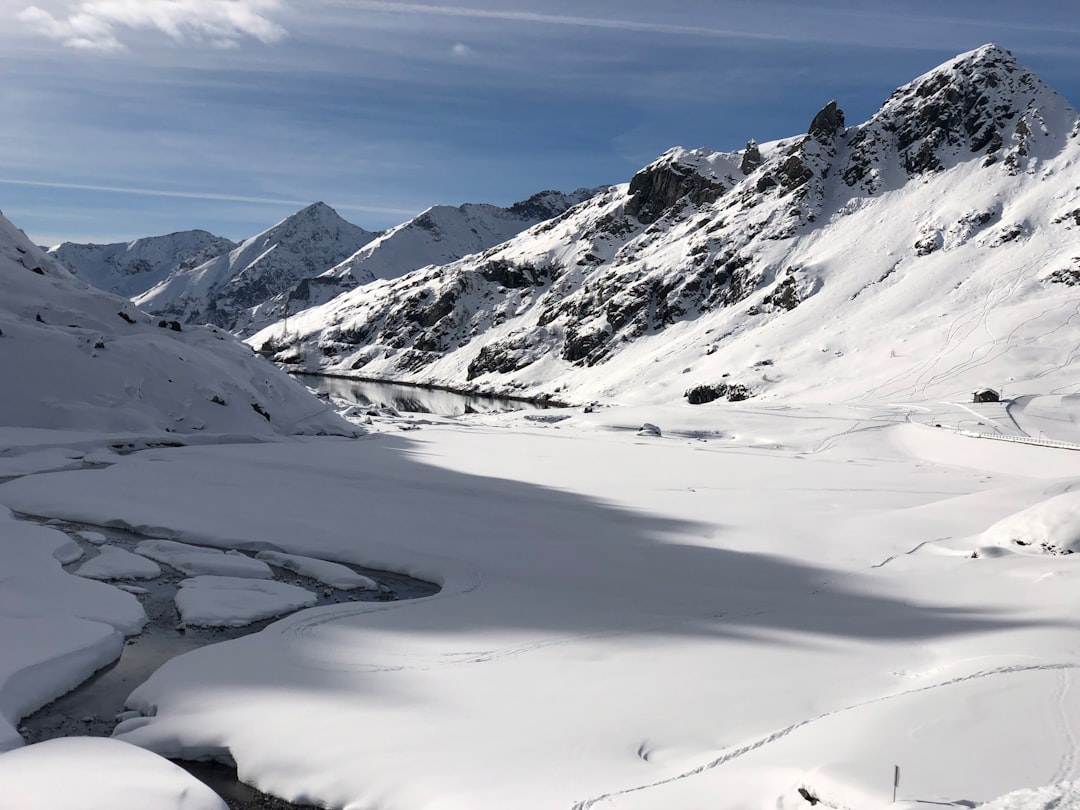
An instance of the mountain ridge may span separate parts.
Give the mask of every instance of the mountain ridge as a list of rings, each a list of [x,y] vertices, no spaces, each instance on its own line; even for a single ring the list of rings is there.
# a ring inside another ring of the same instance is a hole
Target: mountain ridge
[[[1070,209],[1080,205],[1064,171],[1077,161],[1080,126],[1075,110],[1001,47],[991,44],[959,56],[898,88],[866,123],[848,127],[836,101],[821,107],[805,134],[728,153],[705,149],[671,149],[632,178],[561,215],[477,256],[370,285],[291,318],[288,331],[272,326],[249,340],[293,368],[533,395],[571,391],[579,398],[610,395],[674,397],[697,385],[737,384],[743,390],[771,396],[828,389],[858,397],[885,385],[841,383],[838,372],[867,377],[831,348],[829,369],[799,346],[802,368],[771,358],[804,341],[831,343],[820,330],[839,311],[873,331],[885,310],[949,344],[948,330],[924,318],[909,272],[924,271],[936,286],[925,294],[965,307],[987,307],[1013,266],[1026,267],[1022,295],[993,302],[1018,317],[1026,303],[1057,296],[1071,302],[1069,245]],[[991,373],[1023,373],[1016,358],[1033,347],[1004,347]],[[952,362],[952,351],[981,352],[968,344],[934,352],[940,363]],[[978,376],[971,370],[954,381],[961,391]],[[1031,258],[1032,237],[1041,252],[1038,263]],[[1067,321],[1059,326],[1072,336],[1076,326]],[[809,304],[814,316],[800,327]]]

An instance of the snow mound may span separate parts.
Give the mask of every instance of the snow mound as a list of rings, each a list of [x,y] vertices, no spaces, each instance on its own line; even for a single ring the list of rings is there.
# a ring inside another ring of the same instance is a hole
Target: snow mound
[[[168,540],[147,540],[138,544],[135,549],[135,553],[172,567],[189,576],[212,575],[243,578],[266,579],[272,578],[272,571],[266,563],[251,558],[239,552],[227,552],[217,549],[206,548]]]
[[[316,580],[326,585],[345,590],[361,589],[376,590],[380,587],[375,581],[341,564],[304,556],[268,551],[257,553],[256,558],[273,566],[285,569]]]
[[[113,810],[227,810],[226,803],[210,789],[176,765],[153,753],[120,741],[101,738],[67,738],[48,741],[0,755],[0,792],[5,806],[22,810],[99,810],[104,807]]]
[[[182,581],[175,600],[182,619],[186,624],[211,627],[240,627],[262,619],[275,617],[317,603],[316,595],[300,587],[278,582],[226,576],[201,576]]]
[[[160,567],[150,559],[115,547],[103,546],[98,555],[82,565],[76,572],[80,576],[92,579],[103,580],[128,579],[154,579],[162,573]]]
[[[993,548],[1004,548],[1032,553],[1055,554],[1072,554],[1080,551],[1080,492],[1068,492],[1048,499],[1007,517],[990,527],[981,535],[981,545]]]
[[[980,806],[981,810],[1080,810],[1080,782],[1063,782],[1058,784],[1038,788],[1017,790]]]

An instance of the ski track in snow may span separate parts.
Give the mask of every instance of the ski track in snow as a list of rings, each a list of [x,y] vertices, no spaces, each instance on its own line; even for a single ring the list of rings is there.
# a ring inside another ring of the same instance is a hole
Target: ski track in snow
[[[1058,702],[1061,709],[1061,718],[1065,726],[1066,748],[1058,774],[1068,774],[1076,762],[1077,744],[1068,725],[1068,716],[1065,710],[1065,698],[1070,670],[1080,669],[1080,663],[1066,662],[1060,663],[1029,665],[1013,665],[984,670],[933,684],[880,697],[832,710],[788,725],[754,741],[734,749],[702,765],[679,774],[649,783],[604,794],[572,804],[572,810],[586,810],[598,804],[626,795],[677,782],[716,768],[777,741],[806,726],[837,715],[894,699],[994,676],[1041,671],[1059,671],[1065,679],[1064,684],[1059,691]]]
[[[1057,769],[1047,784],[1056,784],[1070,778],[1073,774],[1080,759],[1080,747],[1071,726],[1068,705],[1069,690],[1071,683],[1070,672],[1063,668],[1059,674],[1059,685],[1057,690],[1056,699],[1058,706],[1058,718],[1060,722],[1064,744],[1064,749]]]

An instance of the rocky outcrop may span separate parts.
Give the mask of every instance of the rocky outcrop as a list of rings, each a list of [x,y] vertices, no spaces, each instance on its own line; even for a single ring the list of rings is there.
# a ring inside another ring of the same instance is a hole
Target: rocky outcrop
[[[626,204],[626,212],[643,224],[650,224],[655,222],[682,202],[692,206],[701,206],[715,201],[735,183],[730,180],[726,183],[711,172],[702,172],[693,162],[685,160],[688,155],[695,158],[700,157],[706,150],[690,153],[675,149],[635,174],[630,183],[629,191],[630,197]]]

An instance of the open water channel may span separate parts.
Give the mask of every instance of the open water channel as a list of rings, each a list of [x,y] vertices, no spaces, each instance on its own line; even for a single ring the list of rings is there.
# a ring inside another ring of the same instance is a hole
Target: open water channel
[[[119,659],[98,672],[78,687],[22,720],[19,731],[28,743],[70,736],[109,736],[122,717],[128,695],[166,661],[192,649],[257,632],[292,611],[240,627],[201,627],[182,623],[173,598],[186,575],[159,560],[162,575],[150,580],[121,580],[113,583],[137,595],[149,619],[141,633],[128,639]],[[317,595],[317,606],[354,601],[385,601],[417,598],[437,594],[439,586],[400,574],[350,565],[346,566],[376,582],[378,589],[339,589],[289,570],[273,568],[275,580],[305,588]],[[292,810],[301,807],[262,793],[239,781],[235,768],[219,763],[177,762],[217,792],[233,810]],[[104,544],[130,551],[146,537],[121,529],[18,515],[22,519],[44,524],[64,532],[82,547],[85,557],[64,567],[72,572],[95,555]]]

